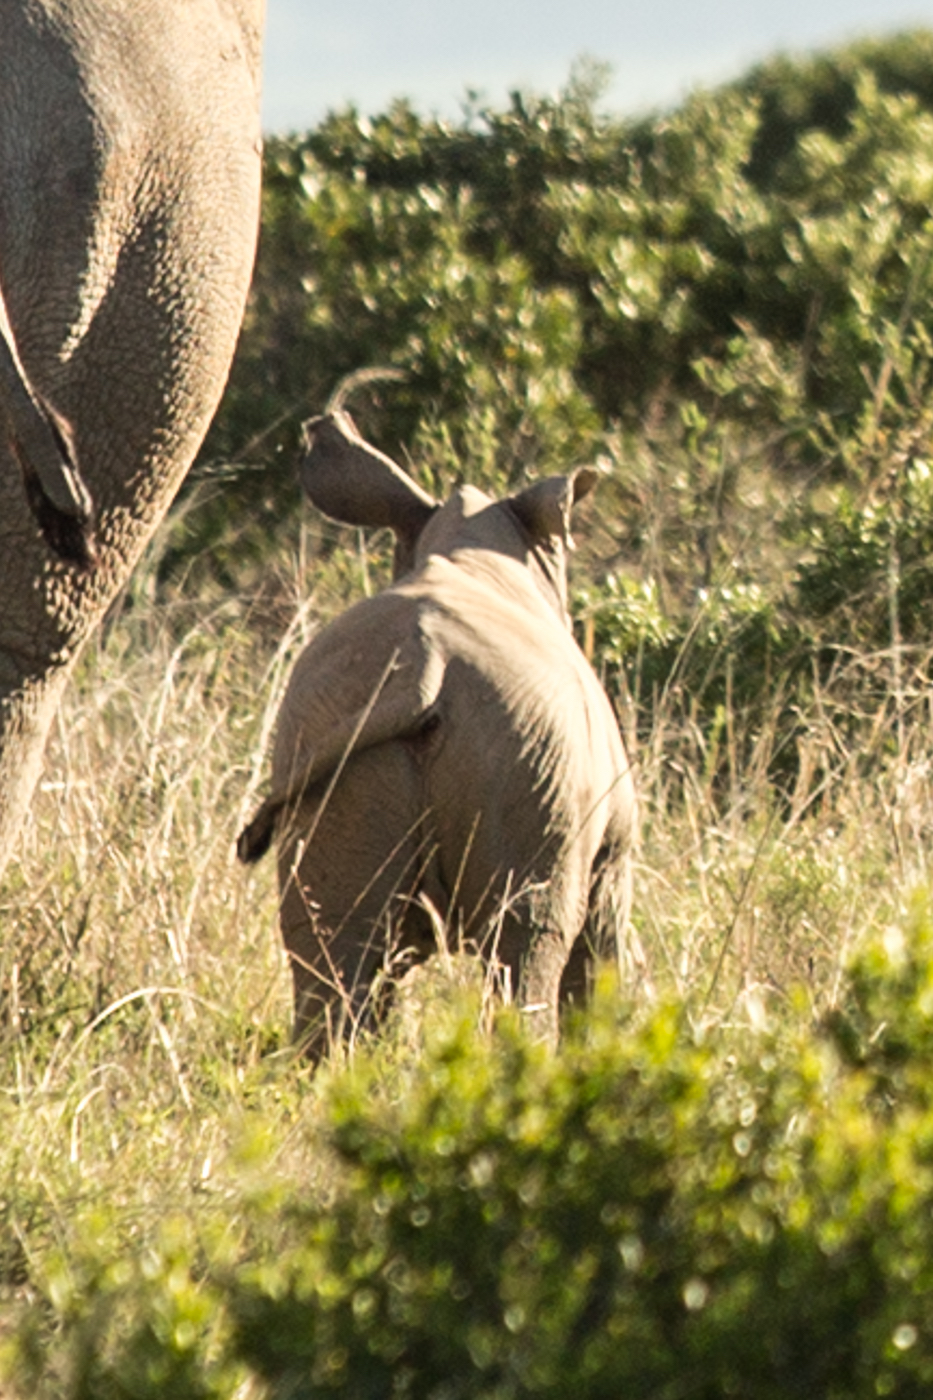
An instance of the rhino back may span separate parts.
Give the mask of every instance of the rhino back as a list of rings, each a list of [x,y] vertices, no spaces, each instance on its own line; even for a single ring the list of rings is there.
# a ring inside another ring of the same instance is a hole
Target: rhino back
[[[634,800],[628,762],[609,700],[567,629],[533,586],[526,590],[517,574],[509,570],[512,587],[492,586],[486,577],[458,576],[446,569],[422,622],[428,638],[444,655],[443,683],[435,707],[435,725],[424,745],[424,801],[436,829],[445,883],[462,889],[465,904],[479,904],[491,871],[509,872],[512,884],[558,878],[573,886],[572,897],[585,900],[592,865],[609,832],[613,844],[625,846]]]

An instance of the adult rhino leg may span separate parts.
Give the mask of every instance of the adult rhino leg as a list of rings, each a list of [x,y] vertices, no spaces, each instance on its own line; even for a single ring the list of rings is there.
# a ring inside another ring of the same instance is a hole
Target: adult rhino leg
[[[6,347],[0,347],[0,859],[2,873],[34,786],[54,706],[80,648],[135,564],[194,457],[220,396],[233,351],[252,267],[260,173],[257,71],[262,0],[164,0],[159,5],[103,6],[87,0],[0,0],[0,291]],[[82,559],[82,531],[93,502],[95,558]],[[69,558],[94,565],[77,570]]]
[[[584,1006],[591,996],[595,973],[596,961],[587,930],[584,930],[575,940],[561,978],[559,990],[559,1006],[562,1011],[566,1008]]]
[[[0,873],[11,857],[22,823],[22,816],[27,809],[41,771],[46,739],[68,676],[65,670],[46,677],[42,683],[24,689],[18,685],[8,690],[1,686],[5,659],[0,653]]]

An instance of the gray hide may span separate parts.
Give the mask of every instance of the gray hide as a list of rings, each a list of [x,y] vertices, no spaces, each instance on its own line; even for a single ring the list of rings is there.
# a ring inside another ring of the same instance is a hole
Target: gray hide
[[[593,953],[617,957],[628,913],[636,805],[631,771],[608,699],[571,635],[566,605],[565,562],[571,507],[596,481],[590,469],[547,480],[501,502],[465,486],[440,507],[396,466],[361,440],[347,414],[339,413],[311,421],[301,479],[313,503],[344,522],[392,526],[397,538],[397,580],[382,594],[358,603],[316,636],[297,661],[277,720],[271,794],[238,840],[240,858],[257,860],[277,835],[283,936],[293,967],[297,1034],[316,1059],[336,1032],[367,1010],[377,972],[397,953],[417,962],[434,949],[439,913],[452,942],[464,941],[507,970],[512,990],[544,1037],[556,1037],[559,990],[581,996]]]
[[[123,582],[168,505],[200,443],[226,380],[249,284],[257,228],[261,157],[258,111],[262,0],[0,0],[0,872],[6,863],[35,783],[51,717],[80,645]]]

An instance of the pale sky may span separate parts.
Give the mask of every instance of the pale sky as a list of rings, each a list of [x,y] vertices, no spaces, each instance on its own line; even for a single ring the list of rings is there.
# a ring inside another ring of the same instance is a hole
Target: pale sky
[[[493,105],[502,105],[513,88],[552,93],[564,85],[575,59],[585,54],[610,63],[614,77],[603,105],[625,116],[676,103],[692,89],[737,77],[753,64],[779,51],[795,53],[834,46],[860,36],[888,34],[920,26],[933,28],[933,0],[568,0],[381,0],[267,0],[264,125],[267,132],[301,131],[317,123],[328,110],[352,101],[365,115],[381,112],[394,97],[407,96],[421,113],[457,117],[468,89],[476,89]]]

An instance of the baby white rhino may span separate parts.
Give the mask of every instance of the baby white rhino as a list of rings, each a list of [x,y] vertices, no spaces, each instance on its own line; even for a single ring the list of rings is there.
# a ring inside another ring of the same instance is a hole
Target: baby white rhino
[[[591,468],[547,479],[499,502],[466,485],[440,506],[394,463],[363,440],[348,415],[339,410],[308,422],[301,483],[318,509],[347,524],[390,527],[396,537],[395,582],[382,593],[358,603],[315,636],[295,665],[278,717],[270,795],[238,839],[239,857],[254,862],[278,839],[281,929],[294,975],[296,1035],[313,1059],[372,1010],[381,969],[427,959],[442,932],[455,947],[472,947],[497,967],[539,1035],[556,1040],[559,1001],[584,997],[595,958],[621,958],[629,906],[636,802],[631,770],[609,700],[572,636],[567,606],[565,563],[571,508],[597,481]]]

